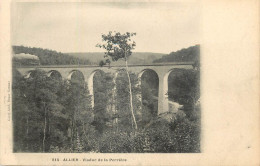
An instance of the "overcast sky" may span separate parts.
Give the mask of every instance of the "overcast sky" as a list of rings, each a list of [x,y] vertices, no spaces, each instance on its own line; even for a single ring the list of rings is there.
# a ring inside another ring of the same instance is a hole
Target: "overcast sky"
[[[134,38],[137,44],[135,51],[140,52],[149,52],[168,53],[197,44],[199,44],[200,38],[200,9],[198,4],[192,3],[113,3],[27,3],[23,3],[13,3],[12,8],[12,45],[19,45],[46,48],[63,52],[103,52],[100,48],[95,47],[97,43],[101,43],[101,34],[109,31],[132,32],[138,33]]]

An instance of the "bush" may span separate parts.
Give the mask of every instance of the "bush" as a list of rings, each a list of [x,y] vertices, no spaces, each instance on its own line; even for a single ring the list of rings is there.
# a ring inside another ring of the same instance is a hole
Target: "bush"
[[[118,133],[110,132],[105,132],[104,134],[103,132],[103,136],[99,141],[99,151],[102,153],[128,153],[133,152],[133,136],[130,135],[132,134],[128,134],[125,132]]]
[[[146,130],[145,134],[148,140],[150,148],[150,152],[161,153],[189,153],[200,152],[200,126],[199,121],[195,122],[192,122],[188,120],[188,119],[184,117],[181,117],[176,119],[176,120],[172,122],[168,122],[163,120],[159,121],[154,124],[148,129]]]
[[[199,121],[190,121],[185,117],[181,116],[177,116],[176,120],[172,122],[167,121],[162,119],[158,120],[145,130],[141,131],[136,131],[136,133],[130,132],[131,133],[123,132],[119,132],[109,131],[102,133],[104,134],[96,133],[99,135],[94,135],[88,138],[88,147],[90,148],[84,150],[105,153],[147,153],[145,152],[154,153],[195,153],[200,152],[200,126]]]

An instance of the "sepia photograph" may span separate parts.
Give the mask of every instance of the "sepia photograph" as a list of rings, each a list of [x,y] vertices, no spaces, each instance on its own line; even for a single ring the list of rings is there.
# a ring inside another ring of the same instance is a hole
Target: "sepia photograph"
[[[145,0],[47,0],[0,0],[0,7],[0,165],[119,165],[136,165],[203,166],[215,165],[224,166],[259,166],[260,142],[259,82],[260,0]]]
[[[13,152],[18,153],[115,153],[200,153],[201,122],[200,93],[200,9],[199,3],[171,2],[108,2],[104,3],[96,2],[85,3],[81,2],[53,2],[49,3],[39,2],[13,2],[11,12],[12,75]]]

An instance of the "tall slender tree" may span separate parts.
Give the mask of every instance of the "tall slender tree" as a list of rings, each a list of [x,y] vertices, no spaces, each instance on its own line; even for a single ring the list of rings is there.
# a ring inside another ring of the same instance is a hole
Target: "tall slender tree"
[[[128,59],[130,55],[131,57],[132,51],[136,45],[135,41],[132,41],[131,37],[135,36],[137,34],[128,32],[122,34],[119,32],[113,31],[115,32],[110,31],[107,35],[103,34],[102,35],[102,42],[103,40],[104,44],[97,44],[97,46],[106,50],[105,54],[105,58],[109,59],[110,58],[113,60],[111,61],[116,61],[122,59],[125,61],[126,71],[128,79],[129,84],[130,104],[130,108],[135,128],[135,129],[139,128],[137,126],[136,119],[134,114],[133,105],[133,98],[132,91],[131,87],[132,87],[129,73],[128,64]]]

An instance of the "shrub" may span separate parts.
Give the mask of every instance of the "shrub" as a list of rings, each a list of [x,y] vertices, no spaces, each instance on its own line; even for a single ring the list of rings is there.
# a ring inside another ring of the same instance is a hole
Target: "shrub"
[[[133,151],[133,136],[125,132],[118,133],[110,132],[106,132],[102,134],[104,135],[103,136],[99,141],[99,151],[102,153],[129,153]]]

